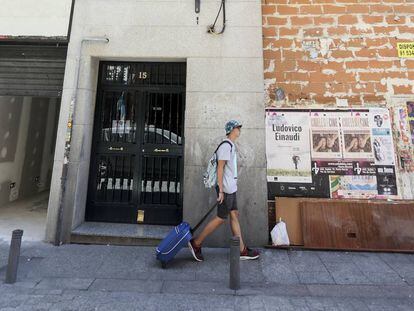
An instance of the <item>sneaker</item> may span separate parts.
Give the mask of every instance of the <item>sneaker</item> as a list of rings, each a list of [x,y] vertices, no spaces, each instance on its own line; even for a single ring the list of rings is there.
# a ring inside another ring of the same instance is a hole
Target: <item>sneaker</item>
[[[245,247],[244,252],[243,250],[240,254],[240,260],[253,260],[258,259],[260,255],[258,251],[257,250],[253,250],[247,247]]]
[[[188,245],[193,256],[196,261],[201,262],[204,260],[201,250],[201,248],[200,246],[196,246],[193,239],[192,238],[188,244]]]

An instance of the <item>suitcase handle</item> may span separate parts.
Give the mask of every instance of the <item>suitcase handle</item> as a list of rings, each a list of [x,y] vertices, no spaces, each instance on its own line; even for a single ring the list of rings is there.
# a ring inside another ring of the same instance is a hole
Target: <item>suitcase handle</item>
[[[201,225],[207,218],[215,208],[218,204],[218,202],[216,202],[209,210],[196,226],[194,228],[190,229],[191,234],[193,234]]]

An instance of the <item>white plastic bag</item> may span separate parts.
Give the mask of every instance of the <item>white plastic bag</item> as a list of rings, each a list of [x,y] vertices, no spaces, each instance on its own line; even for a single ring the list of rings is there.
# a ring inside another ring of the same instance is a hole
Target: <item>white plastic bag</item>
[[[278,246],[286,245],[290,245],[290,243],[287,231],[286,225],[283,221],[279,221],[275,226],[271,232],[271,237],[273,245]]]

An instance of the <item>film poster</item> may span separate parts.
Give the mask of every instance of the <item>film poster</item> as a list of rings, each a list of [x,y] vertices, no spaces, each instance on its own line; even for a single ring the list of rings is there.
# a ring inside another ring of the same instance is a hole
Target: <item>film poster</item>
[[[340,128],[339,119],[337,115],[333,113],[319,112],[313,112],[311,118],[311,135],[312,157],[314,159],[341,159],[342,155],[340,143]]]
[[[372,141],[371,130],[369,122],[369,112],[351,112],[346,114],[341,117],[342,142],[343,154],[343,159],[357,159],[372,160],[374,159],[372,145]]]

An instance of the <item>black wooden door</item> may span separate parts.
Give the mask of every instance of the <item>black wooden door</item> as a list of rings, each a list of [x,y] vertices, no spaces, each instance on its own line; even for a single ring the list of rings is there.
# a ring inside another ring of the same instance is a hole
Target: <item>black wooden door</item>
[[[92,221],[174,225],[182,221],[182,187],[183,165],[185,90],[185,63],[103,63],[101,66],[95,118],[93,148],[91,158],[91,165],[86,213],[86,221]]]

